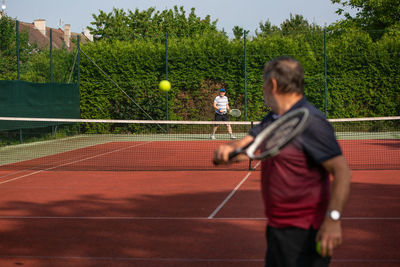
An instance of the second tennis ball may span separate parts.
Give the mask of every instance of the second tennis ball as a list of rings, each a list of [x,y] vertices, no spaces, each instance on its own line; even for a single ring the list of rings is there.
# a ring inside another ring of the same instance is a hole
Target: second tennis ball
[[[318,241],[316,244],[316,250],[319,255],[322,255],[321,241]]]
[[[171,88],[171,83],[167,80],[162,80],[159,84],[160,91],[161,90],[166,92],[169,91]]]

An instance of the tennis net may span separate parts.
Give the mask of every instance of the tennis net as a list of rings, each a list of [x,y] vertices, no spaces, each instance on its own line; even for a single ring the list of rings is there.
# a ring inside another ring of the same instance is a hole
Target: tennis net
[[[191,121],[160,121],[69,119],[26,118],[16,118],[0,117],[0,170],[12,169],[23,170],[33,169],[48,170],[59,170],[120,171],[157,170],[247,170],[254,167],[258,162],[244,162],[227,166],[213,166],[212,161],[213,151],[222,143],[230,142],[230,137],[223,122],[203,121],[199,122]],[[400,169],[400,117],[388,117],[386,118],[341,119],[331,120],[344,154],[352,169]],[[230,122],[234,135],[238,138],[243,138],[254,124],[251,122]],[[216,135],[216,140],[211,140],[210,135],[215,125],[219,125]]]

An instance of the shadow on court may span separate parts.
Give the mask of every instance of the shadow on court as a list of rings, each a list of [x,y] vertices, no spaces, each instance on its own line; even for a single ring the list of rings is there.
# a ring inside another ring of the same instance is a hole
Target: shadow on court
[[[264,233],[265,221],[252,219],[206,219],[218,203],[228,195],[231,191],[186,193],[170,195],[145,195],[137,194],[122,198],[109,197],[99,194],[81,194],[74,198],[59,200],[44,200],[42,187],[35,201],[2,201],[0,208],[0,227],[1,231],[0,248],[0,266],[8,266],[171,266],[263,266],[263,257],[265,248]],[[344,243],[336,250],[331,266],[398,266],[400,259],[398,252],[400,245],[397,235],[400,231],[400,184],[360,183],[353,183],[349,203],[344,213],[343,226]],[[259,194],[259,190],[242,190],[238,193],[242,196],[231,200],[234,205],[239,204],[236,215],[244,218],[251,217],[251,207],[261,203],[255,203],[251,195]],[[220,216],[232,218],[233,205],[221,210]],[[109,191],[116,190],[110,186]],[[18,216],[15,218],[5,216]]]
[[[198,193],[167,196],[141,195],[123,199],[108,198],[101,195],[81,195],[77,198],[38,203],[18,201],[10,201],[2,204],[0,210],[1,216],[0,263],[14,265],[50,266],[71,264],[75,266],[188,266],[262,266],[265,247],[264,236],[265,221],[255,220],[213,219],[189,217],[186,214],[200,214],[209,213],[210,209],[206,199],[224,199],[230,192]],[[4,218],[4,216],[14,216],[18,214],[25,217]]]

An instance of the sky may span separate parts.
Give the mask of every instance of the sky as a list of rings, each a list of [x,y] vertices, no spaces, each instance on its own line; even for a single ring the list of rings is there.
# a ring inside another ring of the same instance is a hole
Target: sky
[[[196,15],[202,18],[210,14],[212,22],[218,19],[217,27],[221,30],[224,29],[231,36],[233,26],[239,26],[246,30],[250,30],[250,35],[254,35],[255,31],[259,28],[259,23],[269,20],[274,25],[278,26],[292,14],[300,14],[310,22],[321,26],[328,25],[342,18],[334,12],[340,7],[331,3],[331,0],[279,0],[275,1],[267,0],[107,0],[13,0],[0,0],[6,4],[6,14],[23,22],[32,22],[36,19],[46,19],[46,26],[56,28],[64,24],[70,24],[73,32],[82,32],[86,26],[90,26],[93,19],[92,14],[98,14],[100,9],[106,12],[111,12],[113,7],[134,10],[137,8],[142,11],[154,6],[158,10],[170,9],[175,6],[183,6],[187,13],[187,15],[194,6]]]

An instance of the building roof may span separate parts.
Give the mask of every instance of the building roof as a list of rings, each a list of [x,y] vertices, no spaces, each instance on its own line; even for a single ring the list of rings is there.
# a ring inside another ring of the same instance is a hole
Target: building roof
[[[77,40],[77,37],[79,34],[81,43],[86,43],[90,41],[83,33],[75,33],[71,32],[69,44],[67,44],[68,40],[66,36],[65,31],[59,28],[58,29],[47,27],[45,27],[45,36],[41,31],[35,27],[34,23],[19,22],[19,32],[27,32],[29,37],[29,43],[35,44],[40,48],[50,48],[50,29],[52,29],[52,45],[53,49],[60,49],[64,47],[69,51],[73,49],[76,45],[72,40]]]

